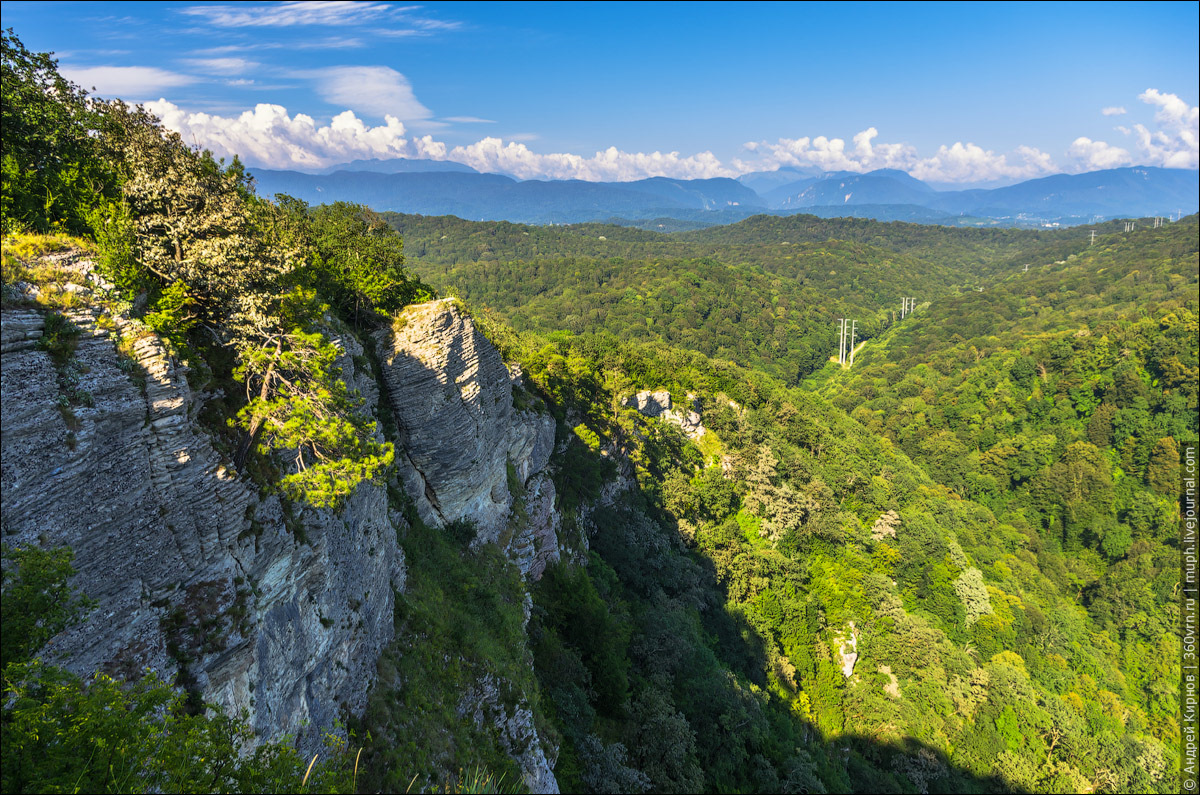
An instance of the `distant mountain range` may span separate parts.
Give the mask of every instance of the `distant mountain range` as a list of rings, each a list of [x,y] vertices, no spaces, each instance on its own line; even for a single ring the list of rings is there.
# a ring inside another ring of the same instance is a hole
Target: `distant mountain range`
[[[288,194],[315,204],[342,200],[365,204],[377,210],[432,215],[453,215],[470,220],[502,220],[533,224],[608,221],[643,226],[650,220],[674,219],[691,228],[732,222],[760,213],[785,214],[803,212],[826,217],[846,216],[956,225],[1035,226],[1080,224],[1107,218],[1186,214],[1200,210],[1200,182],[1197,171],[1148,167],[1113,169],[1074,175],[1061,174],[998,188],[940,191],[900,170],[884,169],[863,173],[791,168],[748,174],[737,180],[723,178],[686,180],[658,177],[628,182],[608,182],[520,180],[505,175],[480,173],[465,165],[442,161],[396,159],[354,161],[317,174],[252,168],[260,195]]]

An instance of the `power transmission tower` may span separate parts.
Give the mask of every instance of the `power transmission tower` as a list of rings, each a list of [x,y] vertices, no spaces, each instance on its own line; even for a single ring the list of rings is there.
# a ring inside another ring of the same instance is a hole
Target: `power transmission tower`
[[[1096,235],[1096,230],[1091,230],[1091,237],[1089,245],[1094,245],[1094,243]]]
[[[846,318],[841,316],[838,320],[838,364],[845,364],[846,358]]]
[[[856,320],[852,321],[850,337],[850,349],[848,366],[852,368],[853,364],[855,351],[856,329]]]

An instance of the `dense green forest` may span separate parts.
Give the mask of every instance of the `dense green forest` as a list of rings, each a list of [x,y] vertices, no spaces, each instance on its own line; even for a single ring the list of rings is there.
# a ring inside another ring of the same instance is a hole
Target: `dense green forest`
[[[4,549],[3,790],[175,791],[386,790],[464,786],[463,770],[489,770],[484,786],[520,787],[496,738],[454,714],[459,698],[485,674],[525,691],[541,733],[559,744],[555,773],[563,792],[1174,792],[1179,775],[1178,474],[1180,446],[1197,438],[1197,219],[1135,232],[973,230],[842,219],[756,217],[730,226],[671,235],[611,226],[538,227],[377,214],[352,204],[310,208],[288,197],[258,198],[240,166],[190,149],[141,110],[91,98],[59,77],[53,61],[4,36],[4,307],[28,308],[14,284],[45,278],[35,255],[54,245],[89,246],[121,295],[107,311],[129,313],[191,360],[205,386],[224,388],[203,415],[216,443],[255,481],[292,502],[335,507],[363,480],[389,481],[395,429],[379,443],[332,365],[330,324],[367,334],[437,288],[458,293],[490,338],[526,375],[513,401],[544,404],[558,421],[553,470],[566,537],[579,539],[576,560],[553,565],[532,589],[527,628],[520,577],[495,549],[468,550],[469,527],[427,528],[393,483],[392,507],[407,517],[408,591],[396,600],[397,639],[384,653],[367,713],[330,737],[334,750],[311,772],[286,741],[240,756],[248,727],[201,704],[185,682],[82,680],[36,658],[44,641],[87,613],[88,597],[70,592],[70,550]],[[676,404],[695,407],[707,431],[696,438],[626,406],[642,389],[669,390]],[[835,365],[835,317],[857,317],[863,346],[851,370]],[[69,364],[73,329],[60,323],[46,349]],[[106,768],[84,751],[98,742],[116,750]],[[901,296],[917,296],[918,312],[898,320]]]
[[[594,522],[588,579],[607,610],[592,617],[572,607],[583,575],[555,572],[534,594],[543,610],[537,669],[585,785],[593,787],[595,743],[623,741],[622,763],[650,774],[651,790],[767,788],[766,780],[786,787],[902,791],[1144,791],[1173,789],[1178,755],[1177,469],[1179,444],[1196,438],[1197,229],[1194,217],[1161,229],[1097,236],[929,229],[923,250],[918,226],[884,249],[887,225],[856,221],[877,266],[901,268],[904,255],[933,261],[955,252],[930,279],[975,280],[983,292],[946,286],[910,319],[881,323],[850,371],[823,361],[837,346],[830,332],[816,373],[793,387],[756,361],[754,320],[731,324],[746,353],[711,357],[710,326],[680,323],[707,338],[669,347],[670,334],[641,331],[670,324],[689,308],[653,299],[675,286],[690,299],[755,294],[770,308],[796,287],[758,293],[779,260],[754,266],[753,232],[802,240],[805,219],[758,219],[697,234],[731,243],[719,261],[657,258],[663,236],[629,233],[622,259],[524,260],[497,247],[492,261],[414,262],[423,277],[493,306],[495,334],[575,428],[572,450],[616,448],[635,464],[640,492]],[[679,718],[676,762],[664,766],[662,749],[637,761],[645,717],[614,710],[596,679],[610,683],[615,660],[628,667],[617,701],[655,703]],[[635,389],[665,389],[679,402],[694,399],[709,431],[698,449],[668,426],[642,419],[620,402]],[[406,219],[417,228],[467,228],[468,237],[523,241],[525,229],[442,219]],[[795,248],[794,275],[825,277],[829,250],[850,245]],[[630,283],[644,297],[618,321],[579,308],[625,300]],[[854,633],[859,658],[849,679],[840,670],[839,650]],[[823,324],[840,310],[818,301],[809,323]],[[503,321],[532,330],[518,337],[504,331]],[[841,759],[813,737],[846,749]]]
[[[898,321],[903,297],[914,297],[919,304],[977,289],[998,274],[1059,261],[1087,247],[1090,231],[1076,229],[1042,234],[1015,230],[965,230],[854,219],[758,216],[734,225],[675,235],[594,224],[534,228],[505,222],[470,222],[450,217],[429,217],[383,214],[404,237],[410,264],[430,282],[456,291],[468,302],[497,310],[515,329],[543,334],[604,330],[624,341],[656,341],[736,362],[793,384],[821,367],[837,343],[835,317],[856,318],[859,340],[870,339]]]

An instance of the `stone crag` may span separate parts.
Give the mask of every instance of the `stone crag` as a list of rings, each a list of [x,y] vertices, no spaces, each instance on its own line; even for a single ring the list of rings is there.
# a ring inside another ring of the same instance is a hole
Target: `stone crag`
[[[391,330],[377,333],[375,340],[383,371],[383,384],[399,429],[402,454],[398,454],[401,480],[426,524],[440,525],[466,520],[476,523],[476,544],[502,542],[526,578],[538,579],[547,562],[557,558],[558,543],[554,483],[543,475],[554,448],[555,426],[551,416],[513,408],[511,373],[498,352],[451,298],[408,307]],[[526,510],[531,520],[513,529],[514,487],[526,493]]]
[[[391,329],[375,335],[376,351],[383,370],[382,384],[398,427],[398,477],[425,523],[437,526],[465,520],[475,523],[474,545],[499,543],[527,582],[539,579],[549,563],[560,559],[559,518],[554,484],[546,471],[555,443],[555,424],[551,416],[513,408],[512,374],[498,351],[451,298],[408,307]],[[501,745],[519,766],[525,785],[533,792],[558,792],[552,768],[557,749],[547,747],[536,730],[525,693],[508,706],[495,694],[511,685],[486,674],[463,699],[460,713],[496,730]]]
[[[407,570],[398,538],[407,527],[381,484],[363,483],[337,512],[281,502],[238,473],[198,417],[210,394],[194,391],[187,366],[171,355],[164,342],[136,321],[85,308],[66,313],[79,332],[66,369],[41,346],[47,313],[35,307],[0,312],[0,383],[2,532],[6,544],[68,545],[75,551],[75,587],[99,603],[88,619],[53,638],[43,655],[83,675],[99,670],[129,679],[149,668],[199,691],[234,714],[246,709],[259,740],[295,735],[310,750],[344,712],[360,714],[375,679],[378,656],[393,639],[394,594],[404,590]],[[396,329],[370,339],[383,371],[380,381],[365,367],[361,343],[331,318],[324,332],[344,351],[338,362],[348,385],[372,408],[382,396],[398,425],[396,482],[411,496],[423,521],[435,526],[466,520],[477,528],[474,544],[499,543],[528,582],[561,556],[555,488],[547,470],[555,442],[555,423],[549,415],[514,409],[510,371],[497,351],[452,300],[409,307]],[[512,685],[485,676],[462,701],[474,722],[494,727],[532,792],[558,792],[552,769],[556,751],[539,738],[525,694],[499,699]],[[72,291],[86,300],[106,287],[77,256],[70,264],[81,276]],[[19,298],[31,303],[38,291],[33,285]]]
[[[694,396],[689,395],[689,400],[692,404],[690,409],[674,408],[669,390],[651,391],[646,390],[627,397],[624,401],[624,405],[635,409],[645,416],[660,419],[678,426],[689,439],[697,440],[707,432],[702,424],[700,415],[696,409]]]
[[[162,342],[133,321],[114,321],[125,354],[89,311],[69,313],[80,334],[70,365],[76,376],[67,395],[53,359],[35,344],[45,319],[39,311],[5,310],[0,317],[4,343],[0,385],[3,437],[2,477],[4,542],[70,547],[75,551],[76,588],[100,603],[89,619],[54,638],[46,652],[82,675],[98,669],[129,678],[149,668],[170,679],[180,672],[209,699],[235,712],[247,709],[258,736],[267,740],[293,733],[309,744],[319,729],[331,727],[343,708],[359,711],[374,675],[374,661],[392,634],[393,590],[404,586],[404,564],[382,486],[361,487],[342,512],[306,510],[287,520],[278,498],[261,499],[257,490],[233,472],[195,420],[202,402],[187,383],[187,368],[169,355]],[[352,375],[353,362],[348,354],[341,365]]]

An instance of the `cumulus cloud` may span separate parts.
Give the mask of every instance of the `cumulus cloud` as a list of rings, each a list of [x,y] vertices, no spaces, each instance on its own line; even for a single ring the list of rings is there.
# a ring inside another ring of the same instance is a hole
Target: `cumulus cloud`
[[[748,169],[754,167],[764,170],[772,170],[784,166],[815,166],[827,171],[845,170],[862,172],[882,168],[908,168],[916,157],[914,148],[904,144],[876,144],[872,141],[879,135],[875,127],[871,127],[853,136],[852,146],[848,149],[844,139],[821,136],[792,139],[780,138],[774,143],[765,141],[745,143],[745,148],[761,158],[756,162],[737,161]]]
[[[68,79],[86,89],[94,89],[99,96],[135,99],[160,93],[165,89],[187,85],[196,82],[196,77],[152,67],[132,66],[108,66],[78,67],[62,66],[59,71]]]
[[[389,114],[384,125],[369,126],[348,109],[323,126],[305,114],[290,115],[282,106],[263,103],[235,117],[187,111],[162,98],[146,107],[161,118],[165,126],[180,133],[183,138],[226,158],[237,154],[250,165],[311,170],[355,159],[404,157],[437,160],[452,160],[485,171],[509,173],[522,178],[578,179],[623,181],[658,175],[691,178],[737,175],[723,166],[710,151],[686,157],[677,153],[625,153],[613,147],[589,157],[565,153],[540,154],[529,149],[526,144],[489,137],[468,146],[450,147],[429,135],[409,137],[403,121]]]
[[[1150,164],[1171,168],[1183,168],[1194,169],[1200,166],[1200,107],[1190,105],[1175,94],[1163,93],[1151,88],[1139,95],[1139,101],[1158,107],[1154,119],[1159,126],[1158,130],[1150,130],[1142,124],[1135,124],[1134,129],[1139,149],[1145,154]]]
[[[947,182],[971,182],[1005,178],[1028,179],[1056,171],[1049,155],[1035,148],[1024,146],[1018,148],[1011,160],[1009,155],[996,153],[972,143],[957,142],[951,146],[941,145],[936,154],[931,157],[918,160],[908,171],[917,179]]]
[[[387,113],[384,125],[370,126],[349,109],[322,126],[305,114],[290,115],[281,105],[262,104],[235,117],[186,111],[164,99],[147,106],[186,139],[226,157],[238,154],[250,165],[311,170],[355,159],[403,157],[455,161],[485,172],[503,172],[525,179],[578,179],[592,181],[628,181],[657,175],[687,179],[737,176],[749,170],[770,169],[785,165],[816,165],[825,170],[867,171],[882,167],[902,168],[920,178],[944,181],[971,181],[1006,176],[1034,176],[1053,169],[1049,156],[1035,149],[1021,148],[1014,162],[972,144],[942,147],[934,157],[921,159],[910,145],[875,142],[879,132],[873,127],[854,136],[849,146],[843,139],[820,136],[749,144],[748,148],[758,156],[754,163],[737,160],[726,166],[710,150],[686,156],[678,152],[626,152],[612,147],[589,156],[571,153],[537,153],[515,135],[506,139],[490,136],[471,144],[451,147],[429,135],[410,136],[402,119]]]
[[[776,142],[749,142],[744,147],[759,157],[754,161],[735,161],[743,171],[752,169],[771,170],[784,166],[814,166],[827,171],[851,171],[861,173],[883,168],[902,169],[920,179],[944,182],[968,182],[1006,178],[1029,178],[1054,171],[1054,165],[1049,155],[1031,147],[1019,147],[1012,157],[984,149],[973,143],[957,142],[950,146],[942,145],[932,157],[921,158],[913,146],[901,143],[876,143],[878,129],[871,127],[853,136],[849,148],[843,139],[818,136],[814,138],[780,139]]]
[[[520,178],[578,179],[592,181],[627,181],[652,176],[666,176],[687,179],[736,176],[736,172],[723,166],[710,151],[684,157],[677,152],[629,153],[611,147],[590,157],[567,153],[540,154],[532,151],[525,144],[512,141],[506,143],[500,138],[488,137],[471,145],[454,147],[448,154],[448,159],[469,165],[480,171],[509,173]]]
[[[1132,161],[1129,151],[1120,147],[1113,146],[1103,141],[1095,141],[1087,137],[1081,136],[1070,145],[1067,151],[1068,156],[1074,158],[1083,171],[1114,168],[1130,165]]]
[[[432,117],[432,112],[416,99],[410,82],[404,75],[388,67],[380,66],[342,66],[328,68],[299,75],[314,78],[317,92],[324,100],[332,104],[344,106],[361,113],[377,117],[394,116],[404,121],[423,120]]]
[[[336,67],[292,75],[316,80],[318,93],[328,101],[349,108],[322,125],[306,114],[292,115],[280,105],[262,104],[235,117],[188,111],[162,99],[147,106],[189,141],[227,157],[237,153],[251,166],[312,170],[354,159],[403,157],[455,161],[485,172],[502,172],[526,179],[568,179],[624,181],[656,176],[683,178],[735,177],[744,173],[790,166],[862,173],[882,168],[900,169],[921,180],[960,184],[1001,179],[1028,179],[1064,171],[1107,169],[1139,163],[1184,168],[1197,168],[1198,110],[1176,96],[1149,89],[1138,98],[1155,108],[1155,130],[1139,124],[1120,128],[1132,139],[1128,147],[1080,136],[1066,148],[1061,166],[1051,154],[1026,145],[1009,152],[992,151],[972,142],[954,142],[924,157],[910,144],[879,141],[879,131],[872,126],[846,139],[823,136],[791,138],[746,143],[747,156],[723,163],[710,151],[687,155],[676,152],[627,152],[611,147],[588,156],[574,153],[540,153],[526,145],[538,137],[533,134],[485,137],[475,143],[453,147],[428,135],[412,136],[405,124],[436,126],[430,111],[416,99],[405,76],[387,67]],[[457,115],[443,121],[461,123],[494,123],[478,117]],[[385,123],[373,126],[363,118],[383,118]]]
[[[1127,110],[1122,106],[1114,106],[1110,107],[1106,107],[1101,110],[1102,115],[1107,116],[1112,116],[1123,115],[1127,113]]]
[[[1200,108],[1191,105],[1176,95],[1149,88],[1137,97],[1143,103],[1156,107],[1154,115],[1155,130],[1142,123],[1117,126],[1115,130],[1132,139],[1130,149],[1085,137],[1079,137],[1068,148],[1067,155],[1074,160],[1073,169],[1082,171],[1126,166],[1136,164],[1173,168],[1194,169],[1200,167]],[[1126,112],[1124,108],[1105,108],[1102,112],[1106,115],[1118,115],[1111,110]]]
[[[370,127],[348,110],[334,117],[327,125],[318,126],[313,118],[304,114],[290,115],[282,106],[263,103],[235,117],[185,111],[171,102],[161,99],[145,106],[159,116],[166,127],[180,133],[183,139],[213,151],[217,156],[230,157],[236,154],[250,164],[268,167],[311,169],[359,158],[426,157],[437,159],[439,152],[444,158],[444,148],[424,146],[421,139],[408,140],[404,123],[394,116],[387,117],[384,125]]]

